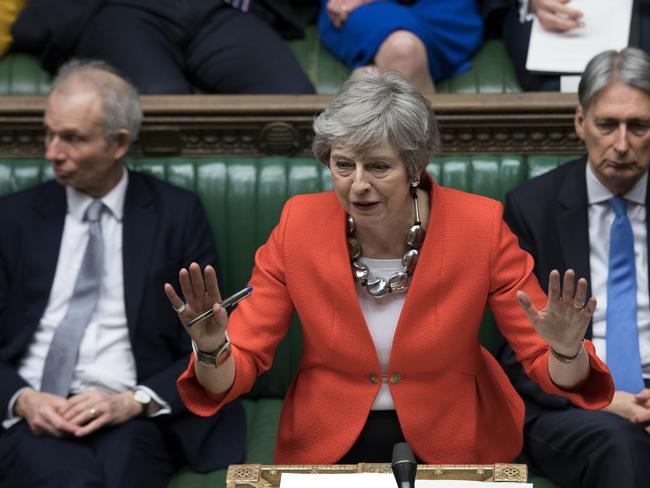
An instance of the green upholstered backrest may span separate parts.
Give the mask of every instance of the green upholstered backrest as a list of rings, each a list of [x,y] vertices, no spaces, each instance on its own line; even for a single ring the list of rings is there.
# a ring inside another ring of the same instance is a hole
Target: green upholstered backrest
[[[472,68],[468,72],[437,84],[436,88],[439,93],[504,93],[521,91],[513,71],[512,64],[501,41],[492,39],[486,42],[471,60]],[[312,25],[307,28],[303,39],[290,41],[289,45],[319,94],[333,94],[349,75],[350,71],[345,65],[326,50],[320,43],[316,27]],[[36,58],[25,54],[11,53],[0,59],[0,95],[47,95],[50,86],[48,74],[42,70]]]
[[[512,63],[501,40],[492,39],[485,41],[483,45],[471,59],[471,70],[436,84],[436,92],[441,93],[502,93],[521,92],[522,90],[517,80]]]
[[[252,269],[255,250],[263,243],[278,220],[282,206],[289,197],[296,194],[323,191],[332,188],[328,172],[323,165],[311,158],[270,157],[266,158],[220,157],[206,157],[197,159],[179,158],[138,159],[128,162],[132,168],[151,173],[173,184],[195,191],[203,201],[219,252],[219,265],[225,292],[235,291],[245,285]],[[502,200],[507,191],[529,178],[549,170],[571,157],[527,156],[505,155],[501,156],[457,156],[434,159],[428,168],[437,181],[444,185]],[[253,398],[282,397],[297,369],[300,354],[301,332],[296,322],[278,349],[272,369],[260,378],[249,396]],[[52,177],[52,172],[47,162],[40,160],[15,160],[0,160],[0,194],[16,191]],[[494,345],[494,326],[488,313],[481,334],[481,341],[488,348]]]
[[[49,92],[50,86],[50,75],[42,69],[37,58],[26,54],[18,53],[11,53],[0,59],[0,95],[45,95]]]

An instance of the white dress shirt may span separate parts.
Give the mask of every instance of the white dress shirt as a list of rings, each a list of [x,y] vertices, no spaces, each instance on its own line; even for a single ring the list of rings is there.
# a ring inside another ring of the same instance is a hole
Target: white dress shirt
[[[590,269],[592,293],[597,298],[597,307],[593,317],[593,343],[600,358],[606,361],[606,327],[607,293],[610,229],[615,216],[608,202],[614,195],[600,183],[592,171],[591,166],[586,164],[586,181],[587,185],[590,251]],[[647,171],[630,192],[623,196],[628,201],[627,214],[631,224],[634,237],[635,263],[637,288],[637,322],[639,330],[640,353],[644,378],[650,378],[650,303],[648,285],[648,252],[645,202],[648,176]]]
[[[122,223],[124,203],[128,181],[128,171],[124,170],[121,180],[112,190],[100,199],[106,207],[102,213],[101,220],[104,255],[101,285],[97,306],[81,340],[78,359],[72,380],[71,393],[76,394],[94,386],[112,394],[136,388],[136,365],[130,342],[125,308],[122,249]],[[39,390],[46,357],[56,329],[66,315],[89,239],[89,224],[82,219],[93,198],[70,187],[66,187],[67,210],[56,269],[48,302],[38,327],[25,354],[19,363],[18,373],[34,390]],[[6,428],[20,419],[14,415],[13,408],[24,387],[13,395],[9,403],[8,416],[2,424]],[[138,389],[145,389],[162,407],[154,415],[170,413],[169,405],[147,387],[138,385]]]
[[[356,288],[359,303],[374,343],[382,372],[382,380],[380,389],[372,405],[371,410],[391,410],[395,409],[388,383],[387,367],[389,363],[394,335],[404,302],[407,293],[391,293],[378,300],[370,295],[364,287],[357,283]],[[400,259],[372,259],[361,257],[360,261],[368,266],[370,275],[374,277],[381,277],[387,279],[395,273],[404,270]]]

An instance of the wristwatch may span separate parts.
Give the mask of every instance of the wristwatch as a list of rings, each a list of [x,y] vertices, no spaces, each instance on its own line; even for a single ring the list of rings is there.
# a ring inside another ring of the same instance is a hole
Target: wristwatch
[[[215,369],[222,365],[231,355],[231,344],[227,332],[225,332],[225,341],[220,347],[213,351],[208,352],[199,350],[198,346],[194,340],[191,341],[193,350],[197,361],[204,365]]]
[[[142,389],[134,389],[132,393],[133,393],[133,399],[137,402],[142,405],[142,415],[147,416],[149,411],[149,407],[151,406],[152,399],[151,395]]]

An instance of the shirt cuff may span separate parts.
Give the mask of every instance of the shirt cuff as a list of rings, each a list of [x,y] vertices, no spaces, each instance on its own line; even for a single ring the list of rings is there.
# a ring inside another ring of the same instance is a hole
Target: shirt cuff
[[[161,408],[147,416],[152,418],[164,415],[171,415],[171,406],[152,390],[148,387],[143,385],[137,385],[134,389],[139,389],[144,391],[149,394],[152,398]]]
[[[9,428],[20,421],[23,417],[16,415],[14,410],[15,404],[17,400],[21,393],[30,388],[31,387],[22,387],[14,393],[10,399],[8,405],[7,410],[7,414],[5,418],[2,423],[2,427],[5,429]]]

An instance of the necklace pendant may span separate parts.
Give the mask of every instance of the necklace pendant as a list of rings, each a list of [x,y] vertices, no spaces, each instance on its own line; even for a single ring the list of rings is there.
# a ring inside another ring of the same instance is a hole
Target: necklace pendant
[[[361,283],[366,282],[369,274],[369,269],[364,263],[357,261],[353,261],[352,264],[353,274],[355,282]]]
[[[389,278],[388,282],[388,286],[391,292],[401,292],[405,291],[408,287],[409,281],[409,275],[404,272],[399,272],[394,274]]]
[[[408,274],[413,274],[415,270],[419,256],[419,251],[415,249],[411,249],[403,256],[402,260],[402,264]]]
[[[354,233],[355,229],[355,225],[354,221],[352,217],[348,215],[347,220],[347,231],[348,235],[350,235]]]
[[[354,261],[354,260],[358,259],[361,255],[361,247],[359,241],[354,238],[349,238],[347,239],[348,247],[348,251],[350,255],[350,259]]]
[[[420,248],[424,240],[425,232],[421,225],[417,224],[412,226],[407,235],[407,244],[411,247],[416,248]]]
[[[382,278],[375,278],[377,279],[367,281],[366,288],[369,294],[376,298],[381,298],[390,292],[390,289],[386,280]]]

